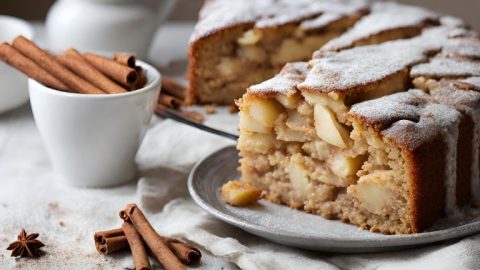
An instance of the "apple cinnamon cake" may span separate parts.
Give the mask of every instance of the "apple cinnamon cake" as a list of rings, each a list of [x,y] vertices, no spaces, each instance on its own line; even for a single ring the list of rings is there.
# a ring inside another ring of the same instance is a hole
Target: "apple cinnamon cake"
[[[301,0],[207,0],[199,15],[199,20],[191,37],[189,52],[189,68],[190,98],[192,102],[226,104],[232,103],[235,98],[241,97],[247,87],[273,77],[287,62],[304,61],[310,60],[312,53],[324,45],[330,50],[337,50],[384,41],[415,36],[419,34],[423,28],[440,23],[438,15],[422,8],[387,2],[371,3],[366,0],[323,0],[319,1]]]
[[[274,77],[259,84],[251,86],[237,103],[240,109],[240,137],[238,143],[242,180],[263,190],[269,201],[323,216],[329,219],[338,219],[372,231],[390,234],[418,233],[426,230],[438,219],[445,216],[460,217],[480,201],[480,40],[476,32],[471,30],[460,20],[416,10],[380,15],[375,9],[387,9],[392,3],[373,4],[368,15],[364,15],[344,34],[331,40],[314,53],[310,62],[290,62]]]

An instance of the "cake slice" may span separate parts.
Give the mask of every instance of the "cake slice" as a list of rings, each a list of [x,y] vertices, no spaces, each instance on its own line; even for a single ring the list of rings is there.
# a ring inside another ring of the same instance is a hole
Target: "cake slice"
[[[299,62],[288,64],[274,78],[248,88],[247,92],[238,102],[240,109],[240,138],[238,144],[242,180],[263,189],[268,200],[332,219],[339,219],[372,231],[390,234],[416,233],[426,230],[440,217],[465,215],[465,209],[476,203],[480,191],[479,170],[479,133],[480,105],[479,82],[476,71],[480,65],[471,57],[476,53],[454,45],[470,31],[446,19],[441,26],[426,28],[414,37],[338,50],[319,49],[310,62]],[[450,66],[451,61],[463,64]],[[419,89],[413,89],[414,82]]]
[[[456,196],[450,192],[455,189],[454,167],[450,164],[456,159],[456,137],[461,115],[450,107],[433,103],[428,95],[417,90],[392,95],[356,104],[345,116],[345,122],[340,122],[332,105],[310,92],[308,100],[302,95],[298,98],[296,107],[291,102],[288,109],[281,102],[287,104],[288,97],[262,97],[247,93],[241,101],[241,133],[238,147],[240,151],[242,179],[263,189],[270,201],[281,203],[329,218],[340,219],[376,231],[387,233],[406,233],[419,232],[427,228],[442,215],[445,205],[455,209],[451,202]],[[445,184],[442,179],[448,179]]]

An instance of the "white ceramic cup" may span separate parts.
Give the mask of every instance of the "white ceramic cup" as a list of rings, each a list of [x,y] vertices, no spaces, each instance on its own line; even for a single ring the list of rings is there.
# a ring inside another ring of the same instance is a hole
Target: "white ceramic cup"
[[[147,72],[148,82],[144,88],[135,91],[119,94],[89,95],[63,92],[49,88],[31,79],[29,81],[30,99],[35,121],[55,170],[62,180],[73,186],[95,188],[119,185],[133,179],[136,175],[135,156],[150,122],[160,90],[161,76],[157,70],[149,65],[141,62],[137,64]]]
[[[17,107],[25,103],[28,99],[27,77],[25,75],[4,63],[0,61],[0,113],[2,113]],[[9,16],[0,16],[0,43],[5,42],[10,42],[18,35],[22,35],[29,39],[33,39],[34,33],[33,28],[25,21]]]

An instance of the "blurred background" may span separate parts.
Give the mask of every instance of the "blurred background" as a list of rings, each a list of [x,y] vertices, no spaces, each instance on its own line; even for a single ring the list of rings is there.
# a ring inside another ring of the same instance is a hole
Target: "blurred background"
[[[449,0],[400,0],[397,2],[400,2],[425,6],[437,11],[461,17],[471,24],[475,29],[480,30],[480,17],[478,13],[480,10],[480,0],[459,0],[455,1]],[[45,17],[49,8],[55,0],[0,0],[0,14],[10,15],[30,20],[43,20]],[[203,1],[201,0],[178,0],[176,8],[169,18],[171,20],[192,20],[196,19],[200,7]],[[86,1],[84,0],[75,0],[78,1]]]

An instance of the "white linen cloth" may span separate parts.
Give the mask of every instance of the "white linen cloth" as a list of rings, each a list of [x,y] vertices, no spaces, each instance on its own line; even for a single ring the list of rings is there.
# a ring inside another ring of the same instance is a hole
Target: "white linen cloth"
[[[137,202],[159,233],[181,239],[197,246],[202,250],[203,256],[201,264],[190,269],[270,269],[274,270],[289,269],[433,269],[480,269],[480,235],[399,252],[345,255],[306,251],[278,245],[252,235],[218,220],[201,209],[189,197],[186,186],[187,174],[195,162],[221,147],[232,144],[230,140],[213,135],[167,120],[161,120],[155,117],[137,156],[140,180],[118,187],[106,189],[80,189],[67,186],[57,180],[35,126],[29,106],[25,106],[0,116],[0,269],[135,269],[128,251],[106,256],[101,255],[94,249],[93,232],[119,227],[122,223],[117,213],[128,203]],[[5,250],[9,243],[15,240],[22,227],[29,233],[36,232],[40,233],[39,239],[46,244],[43,256],[37,259],[16,259],[10,257],[10,252]],[[217,114],[208,117],[206,124],[235,133],[237,120],[222,107]],[[182,31],[188,33],[183,26],[174,25],[159,35],[177,34]]]

